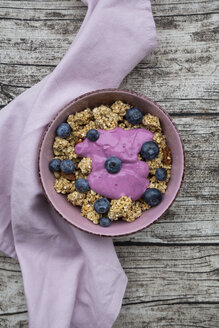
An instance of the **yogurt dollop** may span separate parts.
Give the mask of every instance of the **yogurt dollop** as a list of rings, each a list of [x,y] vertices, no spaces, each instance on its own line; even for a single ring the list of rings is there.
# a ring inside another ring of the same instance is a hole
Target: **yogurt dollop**
[[[101,195],[111,199],[118,199],[123,196],[129,197],[133,200],[139,199],[147,188],[149,184],[149,180],[147,179],[149,172],[149,168],[146,162],[141,161],[138,159],[138,155],[144,142],[151,141],[153,140],[153,133],[143,128],[128,130],[124,130],[121,128],[117,127],[112,130],[98,130],[99,134],[99,139],[95,142],[90,141],[86,138],[83,142],[79,143],[75,146],[75,152],[80,156],[92,158],[92,170],[88,177],[90,188]],[[110,174],[105,167],[105,161],[111,156],[117,156],[122,162],[122,168],[117,174]]]

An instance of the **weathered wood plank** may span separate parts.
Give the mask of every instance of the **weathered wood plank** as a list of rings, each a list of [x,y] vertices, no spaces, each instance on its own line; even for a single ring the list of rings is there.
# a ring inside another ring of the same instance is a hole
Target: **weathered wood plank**
[[[23,290],[23,285],[20,271],[17,272],[13,271],[8,271],[7,269],[1,268],[0,271],[0,318],[3,313],[8,313],[21,312],[26,311],[26,304],[24,295]]]
[[[20,272],[20,268],[19,263],[15,260],[7,256],[3,253],[0,250],[0,270],[5,270],[13,272],[13,271],[16,272]]]
[[[193,0],[195,1],[187,0],[181,0],[177,1],[169,0],[151,0],[152,8],[154,16],[165,16],[178,15],[187,17],[189,15],[193,15],[211,13],[215,13],[219,10],[217,1],[213,0],[208,1],[206,0]]]
[[[217,304],[184,304],[162,305],[156,304],[152,305],[144,304],[138,304],[134,305],[122,307],[120,314],[116,322],[113,326],[113,328],[182,328],[219,328],[219,319],[218,315],[219,307]]]
[[[79,0],[66,0],[62,1],[58,0],[54,1],[36,1],[32,0],[26,1],[5,1],[1,0],[0,5],[1,12],[0,17],[4,17],[18,19],[31,19],[35,20],[40,19],[71,19],[75,17],[75,11],[81,14],[84,10],[86,13],[86,6]],[[152,0],[151,2],[154,16],[161,16],[182,15],[180,16],[192,14],[193,15],[211,13],[218,13],[218,4],[216,0],[207,1],[197,0],[191,2],[190,0],[180,0],[176,2],[168,0]],[[23,14],[25,9],[25,15]]]
[[[19,312],[4,314],[2,317],[0,314],[0,327],[5,328],[28,328],[28,324],[27,313],[26,311],[24,312]]]
[[[219,270],[219,246],[196,246],[184,247],[136,246],[131,247],[121,246],[116,246],[116,250],[122,265],[129,279],[128,285],[124,299],[123,304],[146,302],[158,302],[168,304],[179,302],[219,302],[219,282],[218,278]]]
[[[17,96],[26,90],[26,88],[21,86],[18,87],[17,85],[16,87],[9,85],[4,85],[0,83],[0,95],[1,93],[0,100],[0,109],[5,106],[5,105],[11,101]]]
[[[171,74],[167,82],[166,77],[159,79],[159,70],[146,68],[142,62],[122,83],[121,88],[129,89],[146,95],[153,99],[171,114],[180,113],[201,113],[201,114],[218,112],[219,96],[218,98],[219,80],[217,77],[212,75],[210,79],[203,77],[201,82],[199,77],[195,78],[194,76],[187,74],[177,75],[177,70]],[[33,65],[4,65],[0,64],[0,84],[1,88],[0,93],[0,105],[5,106],[16,96],[39,81],[53,70],[53,67],[45,66],[41,65],[37,66]],[[181,77],[186,82],[188,78],[194,86],[188,85],[180,87]],[[152,84],[151,79],[154,73],[157,78]],[[178,86],[178,90],[172,88],[174,83]],[[202,85],[206,89],[202,90]]]
[[[113,328],[168,328],[172,327],[177,328],[218,328],[219,324],[218,314],[219,306],[216,304],[187,304],[163,305],[158,305],[150,306],[143,304],[137,304],[134,306],[128,306],[122,307],[120,314]],[[6,328],[28,328],[27,313],[22,314],[6,315],[4,317],[0,317],[0,326]]]
[[[186,328],[190,327],[199,328],[217,328],[219,325],[219,298],[218,289],[219,247],[197,247],[127,247],[116,247],[120,260],[128,276],[129,280],[128,286],[119,318],[113,327],[159,328],[163,327]],[[214,301],[211,301],[212,294],[210,290],[212,288],[215,293]]]

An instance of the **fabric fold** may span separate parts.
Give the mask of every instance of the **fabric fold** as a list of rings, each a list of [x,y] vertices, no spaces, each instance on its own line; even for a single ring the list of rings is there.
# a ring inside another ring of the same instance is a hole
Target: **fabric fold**
[[[19,96],[0,112],[0,136],[4,142],[0,150],[0,156],[5,160],[0,162],[0,205],[2,210],[0,216],[0,249],[8,255],[18,259],[21,267],[29,315],[29,327],[34,328],[48,327],[59,328],[108,328],[112,326],[119,312],[127,281],[125,274],[119,262],[111,239],[90,235],[73,227],[63,220],[50,206],[44,196],[38,177],[37,159],[39,142],[46,126],[58,111],[76,97],[93,90],[119,86],[122,80],[156,45],[156,33],[149,0],[108,0],[87,0],[83,2],[89,5],[87,14],[77,36],[64,57],[54,71],[37,84]]]

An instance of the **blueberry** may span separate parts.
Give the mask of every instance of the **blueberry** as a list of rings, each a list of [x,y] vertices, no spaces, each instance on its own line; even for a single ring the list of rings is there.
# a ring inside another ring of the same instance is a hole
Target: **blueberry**
[[[121,170],[122,166],[122,162],[119,158],[115,156],[112,156],[108,158],[105,162],[105,167],[108,172],[112,174],[118,173]]]
[[[136,108],[131,108],[127,110],[126,115],[126,120],[133,125],[140,124],[142,121],[143,115],[140,109]]]
[[[99,136],[99,132],[95,129],[91,129],[87,132],[86,136],[88,139],[89,140],[93,142],[96,142],[94,141],[98,140]]]
[[[56,159],[51,160],[49,163],[49,168],[52,172],[56,172],[60,170],[61,161],[60,160],[55,158]]]
[[[165,168],[157,168],[156,173],[155,171],[155,176],[157,180],[162,181],[166,180],[167,178],[167,172]]]
[[[63,138],[67,138],[70,134],[71,132],[71,128],[69,124],[67,123],[63,123],[59,125],[56,131],[56,133],[59,137]]]
[[[88,179],[79,178],[81,179],[77,179],[75,183],[75,187],[77,191],[82,193],[86,192],[90,189],[89,184],[87,180]]]
[[[101,218],[100,219],[99,224],[101,225],[99,226],[106,227],[110,226],[111,222],[111,220],[107,217],[103,217]]]
[[[147,188],[142,197],[145,202],[149,205],[153,207],[153,206],[157,206],[162,200],[162,194],[158,189],[154,188],[149,188],[148,190]]]
[[[73,161],[68,159],[66,159],[62,161],[60,167],[62,172],[66,173],[67,174],[73,173],[75,169],[75,165]]]
[[[105,198],[101,198],[97,200],[94,204],[94,208],[97,213],[102,214],[106,213],[109,210],[110,206],[110,202]]]
[[[146,142],[142,145],[141,150],[140,152],[142,157],[147,160],[151,160],[155,158],[156,158],[159,153],[159,148],[157,144],[153,141],[148,141],[150,142]]]

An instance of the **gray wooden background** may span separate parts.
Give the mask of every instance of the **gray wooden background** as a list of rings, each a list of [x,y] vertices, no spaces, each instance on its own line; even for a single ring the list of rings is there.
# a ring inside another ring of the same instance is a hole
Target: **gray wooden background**
[[[183,187],[174,205],[161,220],[144,231],[128,237],[115,239],[116,250],[129,279],[128,285],[119,317],[114,326],[116,328],[219,328],[219,220],[217,192],[218,186],[218,107],[219,65],[217,31],[219,6],[217,1],[209,0],[152,0],[152,6],[157,28],[159,44],[157,50],[149,57],[143,60],[125,80],[122,86],[146,95],[155,100],[169,112],[180,131],[184,142],[186,153],[186,173]],[[3,107],[22,92],[36,83],[53,70],[67,50],[81,24],[87,9],[79,0],[10,0],[0,0],[0,106]],[[28,319],[19,264],[0,252],[0,328],[28,327]]]

